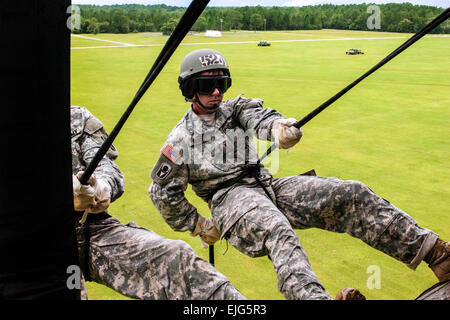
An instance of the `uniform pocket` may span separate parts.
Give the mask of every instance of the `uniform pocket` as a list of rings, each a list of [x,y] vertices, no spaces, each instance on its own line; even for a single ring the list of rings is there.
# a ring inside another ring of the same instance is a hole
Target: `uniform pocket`
[[[264,245],[266,236],[266,229],[262,226],[260,222],[256,221],[252,217],[244,215],[232,226],[227,234],[227,240],[237,249],[243,253],[251,257],[259,257],[264,256],[268,254],[268,252]],[[257,208],[251,209],[253,210]]]

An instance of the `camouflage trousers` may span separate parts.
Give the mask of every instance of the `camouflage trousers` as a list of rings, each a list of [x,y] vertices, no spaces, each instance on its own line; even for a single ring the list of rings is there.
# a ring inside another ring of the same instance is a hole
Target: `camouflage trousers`
[[[214,268],[210,263],[199,257],[191,247],[183,241],[167,239],[150,230],[137,226],[133,221],[123,226],[116,218],[108,217],[104,219],[90,219],[89,224],[90,241],[89,248],[89,272],[92,281],[105,285],[126,296],[138,299],[203,300],[210,299],[223,299],[232,300],[245,298],[238,290],[231,285],[228,279]],[[79,253],[82,261],[84,258],[84,226],[78,225],[76,229]]]
[[[313,271],[303,248],[294,229],[317,228],[347,234],[360,239],[369,245],[403,262],[413,269],[419,264],[434,244],[438,236],[429,230],[419,227],[411,217],[384,199],[378,196],[364,184],[356,181],[310,176],[297,176],[274,179],[268,189],[272,199],[268,198],[263,189],[257,186],[236,185],[220,197],[212,200],[213,219],[222,220],[221,215],[233,214],[242,216],[227,230],[221,230],[232,245],[242,252],[252,257],[268,255],[273,262],[278,281],[278,288],[287,299],[331,299]]]

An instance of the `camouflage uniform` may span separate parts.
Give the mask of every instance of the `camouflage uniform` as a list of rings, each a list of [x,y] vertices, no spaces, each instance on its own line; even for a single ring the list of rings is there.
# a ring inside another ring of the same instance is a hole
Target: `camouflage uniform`
[[[437,235],[418,226],[411,217],[374,193],[360,182],[304,175],[274,179],[262,165],[257,165],[257,175],[244,175],[249,163],[257,163],[258,157],[251,141],[236,148],[227,149],[229,145],[239,146],[244,136],[254,135],[259,139],[271,140],[270,132],[274,121],[284,117],[275,110],[263,107],[263,100],[249,99],[240,96],[223,102],[217,112],[214,125],[208,124],[190,109],[169,135],[162,149],[162,153],[151,174],[153,181],[149,190],[150,197],[167,223],[176,231],[194,230],[199,213],[185,198],[184,193],[189,182],[196,194],[209,203],[214,222],[219,231],[234,247],[251,257],[268,255],[272,261],[278,278],[278,289],[289,299],[331,299],[312,270],[306,254],[293,228],[300,229],[315,227],[337,232],[346,232],[414,268],[418,265],[437,239]]]
[[[105,285],[129,297],[141,299],[245,299],[232,285],[229,281],[206,261],[197,256],[194,250],[184,241],[167,239],[151,231],[138,226],[133,221],[124,226],[115,218],[105,212],[98,214],[90,214],[88,219],[89,233],[89,275],[92,280]],[[72,164],[73,174],[86,169],[86,163],[90,162],[107,136],[102,124],[89,111],[81,107],[71,106]],[[124,178],[114,161],[118,154],[114,147],[111,147],[94,172],[95,177],[108,182],[111,188],[111,199],[115,200],[124,192]],[[85,226],[78,223],[76,227],[80,258],[84,262]]]

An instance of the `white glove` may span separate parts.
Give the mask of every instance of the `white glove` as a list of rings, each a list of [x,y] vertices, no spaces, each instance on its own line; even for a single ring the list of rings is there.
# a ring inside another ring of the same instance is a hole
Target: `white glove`
[[[205,249],[208,245],[212,245],[220,239],[220,234],[219,232],[213,223],[212,218],[205,218],[201,216],[199,216],[196,226],[193,232],[189,234],[194,237],[198,235],[200,235],[203,245]]]
[[[77,211],[84,211],[95,204],[94,196],[95,198],[95,191],[92,185],[93,185],[94,179],[89,179],[89,185],[82,185],[79,180],[77,176],[73,175],[72,177],[73,185],[73,189],[74,209]]]
[[[83,172],[78,172],[76,176],[73,174],[74,207],[76,211],[84,211],[88,210],[89,213],[99,213],[105,211],[109,207],[110,203],[110,197],[111,193],[110,188],[108,183],[101,180],[95,178],[95,176],[91,176],[88,182],[88,185],[81,185],[78,179],[82,177]]]
[[[302,129],[298,129],[293,126],[297,121],[297,120],[293,118],[287,119],[280,119],[275,121],[272,128],[272,133],[275,139],[276,146],[281,149],[288,149],[298,143],[301,138],[303,134]]]

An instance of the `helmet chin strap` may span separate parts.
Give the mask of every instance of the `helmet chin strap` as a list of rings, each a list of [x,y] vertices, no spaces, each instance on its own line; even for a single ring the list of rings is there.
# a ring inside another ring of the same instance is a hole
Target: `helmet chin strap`
[[[209,111],[217,111],[218,107],[219,109],[220,104],[216,104],[210,107],[207,107],[202,104],[197,95],[197,93],[196,92],[193,99],[190,99],[192,103],[198,103],[204,110]]]

